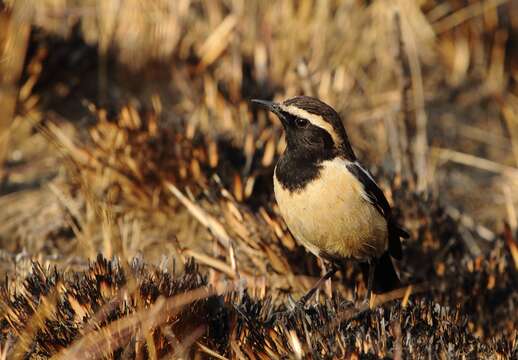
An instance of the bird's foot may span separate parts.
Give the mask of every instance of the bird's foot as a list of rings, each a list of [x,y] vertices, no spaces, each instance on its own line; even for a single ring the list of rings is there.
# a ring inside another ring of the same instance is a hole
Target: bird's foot
[[[342,300],[338,305],[338,309],[346,309],[355,308],[356,306],[355,302],[350,300],[344,299],[346,300]]]
[[[364,297],[365,298],[361,301],[360,301],[358,305],[363,308],[367,307],[371,310],[374,306],[375,294],[372,293],[368,295]]]
[[[293,304],[290,306],[292,306],[290,310],[294,312],[300,311],[304,311],[305,309],[306,302],[305,299],[299,299],[298,301],[290,303]]]
[[[301,314],[304,314],[306,310],[305,307],[305,302],[301,300],[295,301],[290,298],[287,309],[278,311],[271,313],[265,322],[265,326],[272,326],[280,320],[292,319]]]

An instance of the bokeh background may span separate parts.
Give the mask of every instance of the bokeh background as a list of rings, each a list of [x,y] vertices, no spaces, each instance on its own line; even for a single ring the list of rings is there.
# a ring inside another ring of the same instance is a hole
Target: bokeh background
[[[128,291],[127,279],[108,281],[113,293],[77,302],[85,317],[67,318],[53,312],[51,305],[46,316],[76,329],[55,345],[46,325],[34,323],[34,313],[41,315],[41,296],[65,287],[54,304],[73,306],[72,276],[92,278],[92,268],[109,278],[119,271],[132,274],[139,285],[161,281],[164,272],[186,276],[191,287],[246,279],[246,302],[242,290],[222,299],[232,325],[222,339],[209,331],[181,330],[196,337],[182,347],[184,356],[252,357],[264,351],[266,358],[288,355],[306,357],[458,355],[517,356],[516,303],[518,252],[516,243],[518,188],[518,2],[513,0],[321,0],[280,1],[238,0],[3,0],[0,7],[0,275],[7,278],[2,297],[2,347],[4,356],[62,354],[72,344],[83,351],[79,339],[90,338],[104,356],[122,356],[82,328],[94,325],[95,315],[124,288],[135,297],[143,291]],[[296,244],[280,218],[273,198],[271,178],[275,162],[285,145],[279,120],[250,104],[250,98],[282,100],[300,94],[316,96],[338,110],[359,157],[370,168],[413,237],[404,245],[407,256],[399,266],[405,283],[421,284],[412,306],[393,302],[354,321],[347,318],[332,343],[317,322],[340,313],[339,299],[362,298],[364,286],[357,267],[348,263],[332,284],[319,296],[320,311],[268,328],[269,312],[286,307],[318,278],[322,265]],[[148,326],[156,340],[147,338],[145,350],[128,350],[129,357],[180,356],[156,330],[171,327],[172,320]],[[158,295],[172,296],[159,286],[142,309],[132,303],[112,318],[152,310]],[[416,345],[433,335],[430,345],[421,352]],[[121,349],[140,337],[130,331]],[[99,266],[98,253],[116,262]],[[51,268],[61,275],[59,281],[50,277]],[[32,293],[24,303],[15,295]],[[27,280],[39,274],[39,286]],[[190,284],[193,271],[201,280]],[[247,328],[265,328],[261,335]],[[155,270],[162,276],[143,276]],[[135,271],[144,264],[152,270]]]

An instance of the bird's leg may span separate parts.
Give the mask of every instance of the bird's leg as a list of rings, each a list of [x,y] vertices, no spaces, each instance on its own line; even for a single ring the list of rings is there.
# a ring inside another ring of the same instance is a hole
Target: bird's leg
[[[322,291],[329,297],[331,297],[332,296],[331,281],[330,279],[327,279],[320,289],[317,290],[316,295],[316,300],[318,303],[319,299],[319,296]],[[327,272],[327,267],[325,261],[320,257],[318,257],[318,262],[321,268],[321,276],[325,276]]]
[[[332,264],[330,270],[316,282],[314,286],[304,295],[301,297],[297,303],[298,306],[304,306],[307,301],[311,298],[316,291],[321,285],[335,274],[338,270],[339,269],[335,266],[337,265]]]
[[[298,311],[303,310],[306,302],[313,296],[316,291],[321,285],[335,274],[339,269],[335,264],[332,264],[330,270],[325,273],[325,275],[320,278],[311,289],[298,300],[295,305],[294,309],[279,312],[271,314],[269,318],[265,323],[268,327],[275,323],[280,315],[284,314],[289,316]]]
[[[373,283],[376,266],[376,260],[372,260],[368,262],[369,270],[367,285],[367,292],[365,301],[368,303],[370,301],[372,290]]]

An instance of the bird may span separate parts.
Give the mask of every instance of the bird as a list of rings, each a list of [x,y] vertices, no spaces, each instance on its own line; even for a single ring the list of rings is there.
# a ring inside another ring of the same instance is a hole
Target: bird
[[[346,260],[359,262],[367,285],[366,301],[371,298],[371,293],[378,294],[387,292],[401,287],[401,283],[391,258],[402,260],[401,238],[408,238],[410,234],[397,223],[387,199],[369,171],[361,165],[354,152],[339,114],[330,106],[316,98],[307,96],[297,96],[279,103],[254,98],[252,102],[261,105],[278,117],[283,126],[287,145],[284,153],[280,156],[274,169],[273,182],[274,193],[281,215],[293,237],[310,252],[330,263],[331,267],[299,301],[299,305],[304,305],[327,279],[331,278]]]

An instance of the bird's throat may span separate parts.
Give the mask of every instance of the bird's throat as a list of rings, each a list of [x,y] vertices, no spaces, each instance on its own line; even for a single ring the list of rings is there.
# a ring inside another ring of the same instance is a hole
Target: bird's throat
[[[296,154],[287,150],[282,156],[277,163],[275,171],[275,175],[281,186],[291,191],[301,191],[310,182],[318,178],[319,177],[323,159],[309,156],[305,156],[302,154]]]

